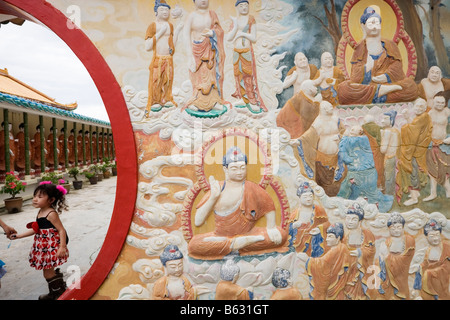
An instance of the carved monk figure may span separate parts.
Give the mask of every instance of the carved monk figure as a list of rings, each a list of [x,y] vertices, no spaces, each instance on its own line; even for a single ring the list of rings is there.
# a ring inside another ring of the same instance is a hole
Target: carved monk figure
[[[222,258],[227,255],[238,251],[242,255],[257,254],[276,251],[286,251],[287,232],[276,225],[275,206],[269,194],[256,183],[246,180],[247,164],[247,157],[238,147],[231,147],[223,158],[223,169],[227,180],[222,182],[216,181],[212,175],[210,181],[211,189],[200,202],[195,213],[195,226],[202,226],[210,214],[214,211],[215,223],[215,230],[208,233],[196,235],[189,242],[188,250],[190,256],[199,259],[213,260]],[[256,223],[265,216],[267,223],[267,227],[257,227]]]
[[[41,142],[40,138],[41,134],[40,129],[40,125],[36,126],[36,132],[34,136],[32,149],[33,147],[33,159],[32,163],[34,170],[35,168],[38,174],[41,171],[38,171],[46,168],[41,168]],[[44,154],[47,154],[47,147],[44,139]],[[41,133],[44,134],[44,132]]]
[[[285,79],[283,83],[283,90],[293,86],[294,90],[293,96],[294,95],[300,92],[302,83],[306,80],[311,80],[315,78],[318,70],[315,65],[309,63],[308,59],[303,52],[299,52],[295,55],[294,62],[295,66],[291,68],[287,74]]]
[[[450,243],[442,239],[442,227],[436,220],[432,219],[424,226],[424,234],[427,238],[428,246],[426,249],[423,261],[416,272],[413,295],[418,296],[420,293],[420,297],[424,300],[450,300],[450,293],[449,289],[450,281]]]
[[[69,159],[69,163],[72,164],[75,162],[75,155],[76,141],[74,129],[71,129],[70,134],[68,138]]]
[[[369,203],[375,203],[381,212],[387,212],[391,209],[393,202],[393,196],[383,194],[377,187],[377,173],[374,162],[373,155],[368,138],[363,133],[361,126],[357,125],[350,128],[346,134],[341,140],[339,144],[339,157],[347,167],[347,174],[341,185],[337,196],[352,200],[356,200],[359,197],[365,197]]]
[[[400,131],[394,127],[397,113],[395,110],[390,110],[390,111],[383,113],[381,120],[381,140],[380,151],[384,156],[384,169],[385,181],[384,192],[385,194],[394,195],[395,191],[395,183],[397,154],[400,146]]]
[[[296,94],[288,100],[278,114],[276,120],[277,126],[283,128],[288,131],[292,139],[297,139],[306,131],[307,131],[313,122],[319,114],[321,97],[318,93],[313,81],[311,80],[306,80],[302,83],[300,92]]]
[[[365,123],[362,126],[364,133],[368,138],[373,155],[374,163],[378,176],[377,182],[377,186],[382,190],[384,189],[384,153],[380,152],[381,140],[381,126],[376,123],[373,115],[368,114],[364,118]]]
[[[447,133],[448,119],[450,115],[450,110],[447,106],[447,101],[444,95],[444,92],[440,92],[433,98],[433,108],[428,113],[430,116],[433,124],[432,133],[432,143],[428,149],[426,159],[429,177],[430,179],[430,195],[422,200],[427,201],[431,201],[437,197],[437,184],[444,186],[447,198],[450,198],[450,184],[449,180],[450,170],[450,138]]]
[[[325,191],[328,196],[336,196],[339,191],[341,181],[345,174],[345,166],[338,161],[338,150],[340,136],[345,130],[338,117],[334,112],[333,106],[327,101],[320,102],[320,109],[319,114],[310,127],[299,139],[291,143],[298,146],[297,148],[300,161],[302,173],[311,179],[314,179]]]
[[[90,152],[91,148],[91,145],[89,137],[89,131],[85,131],[85,138],[84,138],[86,157],[86,163],[89,164],[90,164],[91,160]]]
[[[166,271],[166,275],[160,278],[155,284],[153,288],[153,300],[195,300],[197,297],[196,291],[188,279],[184,274],[183,265],[183,255],[176,245],[168,245],[160,256],[160,259]]]
[[[209,111],[213,109],[223,110],[223,92],[224,70],[225,53],[223,43],[224,33],[216,13],[209,9],[209,0],[194,0],[195,10],[189,15],[183,32],[187,47],[190,77],[193,89],[193,96],[182,109],[188,107],[193,110]]]
[[[396,184],[398,185],[397,196],[397,200],[401,202],[402,193],[410,193],[410,198],[403,203],[408,206],[418,203],[418,199],[420,195],[420,188],[426,185],[428,181],[427,176],[428,171],[427,167],[426,156],[429,145],[432,139],[432,130],[433,124],[430,116],[426,111],[427,107],[427,103],[423,98],[418,98],[414,104],[414,112],[415,116],[412,121],[401,128],[401,144],[399,154],[399,160],[397,165],[398,171],[396,178]]]
[[[78,162],[80,165],[83,161],[83,138],[82,136],[83,130],[79,130],[78,133],[76,140],[77,146],[77,152]]]
[[[342,224],[338,222],[329,226],[326,230],[327,234],[326,238],[327,244],[330,249],[321,257],[308,259],[306,265],[307,272],[310,277],[310,287],[311,285],[310,297],[314,300],[345,300],[344,290],[348,277],[348,270],[350,263],[350,254],[348,248],[342,241],[344,234],[344,228]]]
[[[2,122],[1,126],[2,130],[0,132],[0,171],[5,171],[6,162],[5,157],[5,135],[6,133],[9,137],[9,146],[10,166],[10,170],[14,171],[16,153],[17,153],[15,141],[14,137],[11,131],[12,127],[12,126],[11,122],[9,125],[8,132],[5,132],[4,127],[4,123]]]
[[[303,300],[302,296],[299,290],[294,286],[292,284],[291,274],[289,270],[284,269],[279,267],[274,270],[272,277],[272,284],[276,289],[269,300]]]
[[[68,149],[65,148],[65,142],[64,144],[65,138],[65,130],[63,126],[60,131],[60,136],[59,134],[58,140],[60,151],[58,158],[58,161],[60,165],[64,168],[65,166],[65,155],[67,151],[68,153]]]
[[[220,271],[220,275],[221,281],[217,285],[216,289],[215,300],[251,300],[252,294],[249,290],[240,286],[236,283],[239,277],[240,269],[238,265],[231,259],[227,259],[224,264],[221,265]]]
[[[338,89],[338,93],[339,103],[344,105],[355,104],[388,103],[411,101],[415,100],[418,96],[418,91],[417,86],[414,80],[406,77],[402,68],[402,57],[396,43],[390,40],[381,38],[381,16],[371,7],[367,7],[360,20],[364,35],[364,38],[356,47],[351,60],[351,72],[350,79],[341,83]]]
[[[450,79],[443,78],[441,69],[437,66],[432,66],[429,70],[427,78],[422,79],[420,83],[418,84],[419,96],[427,101],[429,107],[431,108],[433,105],[433,100],[436,94],[442,91],[450,90]]]
[[[150,24],[147,30],[145,38],[145,47],[146,51],[153,51],[153,56],[149,67],[150,73],[148,88],[147,118],[153,105],[170,106],[177,105],[174,101],[172,93],[173,77],[174,73],[173,58],[175,51],[175,46],[177,42],[179,31],[183,24],[179,24],[175,31],[172,23],[169,20],[171,7],[167,4],[165,0],[156,0],[154,8],[156,16],[156,21]]]
[[[289,232],[291,236],[290,240],[291,244],[295,247],[297,252],[304,252],[311,257],[320,257],[326,250],[325,237],[326,239],[326,230],[330,224],[325,209],[321,206],[314,203],[314,192],[309,183],[304,181],[297,190],[297,196],[299,197],[300,203],[298,210],[293,210],[289,220],[290,224],[289,228]]]
[[[92,152],[93,158],[92,158],[93,163],[97,163],[98,160],[97,155],[97,134],[94,130],[94,132],[92,132],[91,145]]]
[[[48,165],[52,167],[52,169],[56,170],[58,165],[58,162],[55,166],[54,155],[54,141],[53,139],[54,135],[54,131],[52,126],[49,131],[51,131],[50,132],[47,138],[47,142],[49,153],[48,151],[47,157],[47,161]],[[56,141],[56,147],[58,156],[59,156],[60,150],[58,141]],[[57,129],[55,129],[55,134],[57,134]]]
[[[350,253],[350,262],[348,272],[348,278],[346,286],[344,290],[347,299],[356,300],[364,300],[370,298],[367,288],[368,278],[370,275],[368,272],[368,268],[374,263],[375,247],[375,236],[370,230],[362,227],[361,222],[364,217],[364,210],[357,204],[354,205],[346,211],[345,225],[346,229],[346,233],[342,242],[347,246]]]
[[[19,174],[24,174],[25,166],[25,140],[24,127],[24,123],[19,124],[19,130],[15,138],[17,141],[17,155],[15,163],[15,167],[19,172]],[[29,144],[29,154],[31,153],[31,149]]]
[[[404,232],[405,219],[398,213],[392,213],[387,223],[390,235],[385,241],[380,244],[380,252],[379,261],[381,269],[381,285],[379,292],[382,298],[386,300],[404,299],[408,300],[410,296],[408,283],[409,269],[415,250],[415,241],[414,237]]]
[[[335,106],[339,104],[336,89],[342,81],[346,80],[346,79],[344,74],[340,68],[334,65],[334,59],[331,53],[327,52],[324,52],[321,57],[321,66],[316,75],[314,79],[320,90],[322,95],[323,99],[331,103]]]
[[[234,98],[242,100],[245,104],[249,105],[252,110],[257,111],[261,109],[267,111],[259,91],[257,80],[257,72],[256,63],[252,43],[256,43],[256,22],[255,17],[249,14],[249,0],[237,0],[235,4],[238,14],[238,18],[231,17],[232,21],[231,30],[226,39],[234,44],[233,61],[236,90],[232,95]]]

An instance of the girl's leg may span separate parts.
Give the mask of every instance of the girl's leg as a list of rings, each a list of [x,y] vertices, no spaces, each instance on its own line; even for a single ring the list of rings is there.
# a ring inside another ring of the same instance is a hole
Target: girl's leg
[[[43,275],[46,280],[51,279],[51,278],[55,277],[56,273],[54,269],[55,268],[51,268],[49,269],[44,269],[43,271]]]

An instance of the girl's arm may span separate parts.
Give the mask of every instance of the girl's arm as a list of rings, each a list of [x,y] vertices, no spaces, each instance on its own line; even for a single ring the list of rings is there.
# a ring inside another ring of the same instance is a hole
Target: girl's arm
[[[29,230],[28,230],[20,234],[15,234],[11,235],[11,238],[9,239],[13,240],[27,237],[34,235],[36,233],[31,229]]]
[[[58,258],[62,258],[67,255],[66,231],[56,211],[52,211],[48,216],[47,218],[54,226],[57,230],[60,236],[60,247],[58,248],[57,255]]]

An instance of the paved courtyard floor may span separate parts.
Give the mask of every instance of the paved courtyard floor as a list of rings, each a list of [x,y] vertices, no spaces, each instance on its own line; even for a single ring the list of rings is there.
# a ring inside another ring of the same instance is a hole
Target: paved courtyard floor
[[[61,266],[61,270],[64,274],[66,279],[78,272],[83,275],[87,272],[95,260],[102,245],[108,229],[115,201],[117,176],[102,181],[95,185],[91,185],[85,181],[82,189],[78,190],[71,189],[67,196],[67,202],[70,210],[61,213],[60,218],[69,235],[69,242],[68,247],[70,255],[67,263]],[[34,237],[29,237],[12,241],[6,238],[2,233],[0,237],[0,258],[5,264],[7,272],[1,280],[0,300],[37,300],[40,294],[48,292],[47,284],[41,272],[29,267],[28,256]],[[26,223],[36,220],[37,209],[33,208],[30,200],[26,200],[22,211],[18,213],[8,214],[4,210],[0,212],[0,218],[7,224],[14,228],[20,233],[26,231]]]

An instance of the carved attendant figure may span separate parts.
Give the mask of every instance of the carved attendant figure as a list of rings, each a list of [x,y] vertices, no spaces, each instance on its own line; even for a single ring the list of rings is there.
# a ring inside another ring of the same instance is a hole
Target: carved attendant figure
[[[347,282],[348,274],[348,270],[350,263],[350,254],[348,248],[342,241],[344,234],[344,228],[342,224],[338,222],[326,228],[327,233],[326,240],[327,244],[330,249],[321,257],[317,258],[311,258],[307,260],[306,267],[310,280],[311,291],[310,295],[313,300],[345,300],[344,288]]]
[[[442,239],[442,228],[440,224],[432,218],[424,227],[424,235],[426,236],[428,243],[423,261],[416,273],[413,295],[419,296],[424,300],[450,300],[449,281],[450,283],[450,244]]]
[[[449,180],[450,170],[450,138],[447,133],[448,119],[450,115],[450,110],[447,106],[447,102],[443,92],[436,94],[433,100],[433,108],[428,113],[431,118],[433,124],[432,133],[432,144],[428,149],[426,159],[429,177],[430,179],[430,195],[422,200],[427,201],[431,201],[437,197],[437,184],[444,186],[447,198],[450,198],[450,184]]]
[[[392,213],[387,223],[390,235],[380,246],[380,255],[379,259],[381,268],[381,274],[382,282],[379,291],[383,299],[389,300],[396,299],[410,299],[408,280],[410,264],[414,255],[415,249],[415,241],[414,237],[404,232],[405,219],[398,213]]]
[[[384,156],[384,165],[385,183],[384,192],[385,194],[394,195],[395,191],[395,184],[397,153],[400,146],[400,134],[399,130],[394,127],[396,117],[397,113],[395,110],[392,110],[387,112],[383,113],[381,120],[381,127],[383,128],[381,131],[381,140],[380,151]]]
[[[309,129],[297,140],[292,143],[298,145],[297,150],[301,160],[302,173],[311,179],[315,180],[317,184],[324,188],[325,192],[328,196],[336,196],[339,191],[341,181],[345,174],[345,168],[342,163],[338,162],[338,149],[340,138],[340,134],[344,132],[344,128],[340,122],[339,118],[335,115],[333,107],[327,100],[320,103],[320,113],[314,121]]]
[[[182,25],[180,22],[175,31],[171,22],[169,22],[170,14],[170,7],[165,0],[156,0],[154,8],[156,16],[156,21],[150,24],[147,30],[145,40],[145,49],[148,51],[153,51],[153,56],[149,67],[150,73],[148,89],[147,118],[153,106],[172,106],[177,104],[173,101],[172,90],[174,69],[173,62],[173,56],[175,52],[175,47]]]
[[[432,139],[432,130],[433,124],[430,116],[426,111],[427,107],[427,103],[423,98],[418,98],[414,104],[414,110],[415,116],[413,120],[401,128],[401,144],[399,154],[399,160],[397,165],[398,169],[398,173],[396,177],[396,184],[398,185],[397,200],[400,202],[403,193],[410,193],[410,198],[403,203],[407,206],[418,203],[418,199],[420,195],[420,188],[426,185],[428,181],[427,176],[428,172],[426,158],[427,150]],[[413,175],[419,177],[414,179],[412,177]]]
[[[345,289],[346,298],[353,300],[364,300],[370,298],[367,290],[367,286],[369,274],[367,272],[368,268],[373,265],[376,248],[375,247],[375,235],[368,229],[362,228],[361,223],[364,217],[364,210],[357,204],[347,210],[345,221],[346,233],[342,242],[347,246],[350,253],[350,262],[348,272],[348,280]]]
[[[280,111],[277,116],[276,122],[278,127],[284,128],[290,135],[292,139],[297,139],[306,131],[307,131],[319,114],[320,106],[319,106],[322,99],[321,95],[318,93],[317,88],[312,80],[306,80],[302,83],[300,92],[296,94],[290,99],[286,103]]]
[[[251,300],[252,293],[248,290],[236,284],[239,276],[240,270],[239,266],[234,263],[233,259],[227,259],[220,269],[220,273],[221,281],[217,284],[215,298],[217,300]]]
[[[294,62],[295,66],[289,70],[283,83],[283,89],[286,89],[293,85],[294,89],[294,95],[300,92],[301,86],[304,80],[311,80],[315,78],[318,70],[315,65],[309,63],[308,59],[303,52],[299,52],[295,55]]]
[[[441,69],[437,66],[432,66],[429,70],[427,78],[422,79],[418,85],[419,97],[427,100],[429,108],[433,106],[433,100],[436,94],[440,92],[450,90],[450,79],[442,78],[442,73]]]
[[[402,57],[396,43],[390,40],[381,38],[381,16],[371,7],[367,7],[360,20],[364,35],[364,39],[356,47],[351,60],[352,65],[351,70],[350,80],[342,82],[338,89],[338,93],[339,103],[344,105],[355,104],[387,103],[396,102],[413,101],[418,97],[417,86],[414,80],[406,77],[402,68]]]
[[[240,99],[254,111],[262,110],[267,111],[258,89],[256,63],[252,43],[256,43],[256,19],[251,15],[249,15],[249,0],[237,0],[235,6],[237,8],[238,18],[231,17],[232,21],[231,30],[227,37],[227,40],[233,42],[234,46],[233,58],[235,82],[236,82],[236,91],[231,95],[235,98]]]
[[[210,180],[211,189],[200,202],[195,213],[195,226],[202,226],[210,214],[214,211],[215,223],[215,231],[204,234],[195,235],[190,241],[188,247],[189,255],[194,258],[210,260],[220,259],[233,252],[238,252],[242,255],[254,254],[277,251],[286,251],[288,247],[283,247],[287,239],[288,233],[276,225],[275,206],[269,194],[261,187],[253,182],[246,180],[247,166],[247,157],[238,147],[231,147],[223,158],[223,168],[227,181],[221,182],[216,180],[211,175]],[[257,227],[256,224],[262,217],[266,217],[267,227]]]
[[[321,206],[314,203],[314,193],[308,182],[303,182],[297,190],[297,195],[300,199],[300,205],[298,210],[294,210],[290,218],[290,223],[289,232],[291,236],[291,241],[297,252],[304,252],[311,257],[320,257],[326,250],[325,242],[326,234],[326,230],[330,224],[325,209]]]
[[[272,284],[276,289],[269,300],[302,300],[302,296],[300,292],[296,287],[292,285],[291,273],[287,270],[279,267],[274,270],[272,277]]]
[[[186,104],[183,109],[188,107],[195,111],[201,110],[206,112],[213,109],[223,110],[223,90],[225,54],[223,42],[224,33],[216,13],[209,9],[209,0],[193,0],[196,8],[188,17],[184,31],[184,36],[187,47],[190,77],[193,89],[193,97]]]
[[[315,77],[315,84],[317,84],[321,92],[323,99],[331,103],[335,106],[339,104],[336,89],[340,83],[346,80],[344,74],[340,68],[334,65],[334,59],[330,52],[324,52],[321,57],[321,66]]]
[[[194,288],[184,274],[183,265],[183,255],[176,245],[168,245],[160,256],[160,259],[166,271],[166,275],[159,279],[155,284],[153,288],[153,299],[158,300],[195,300],[197,296]]]

